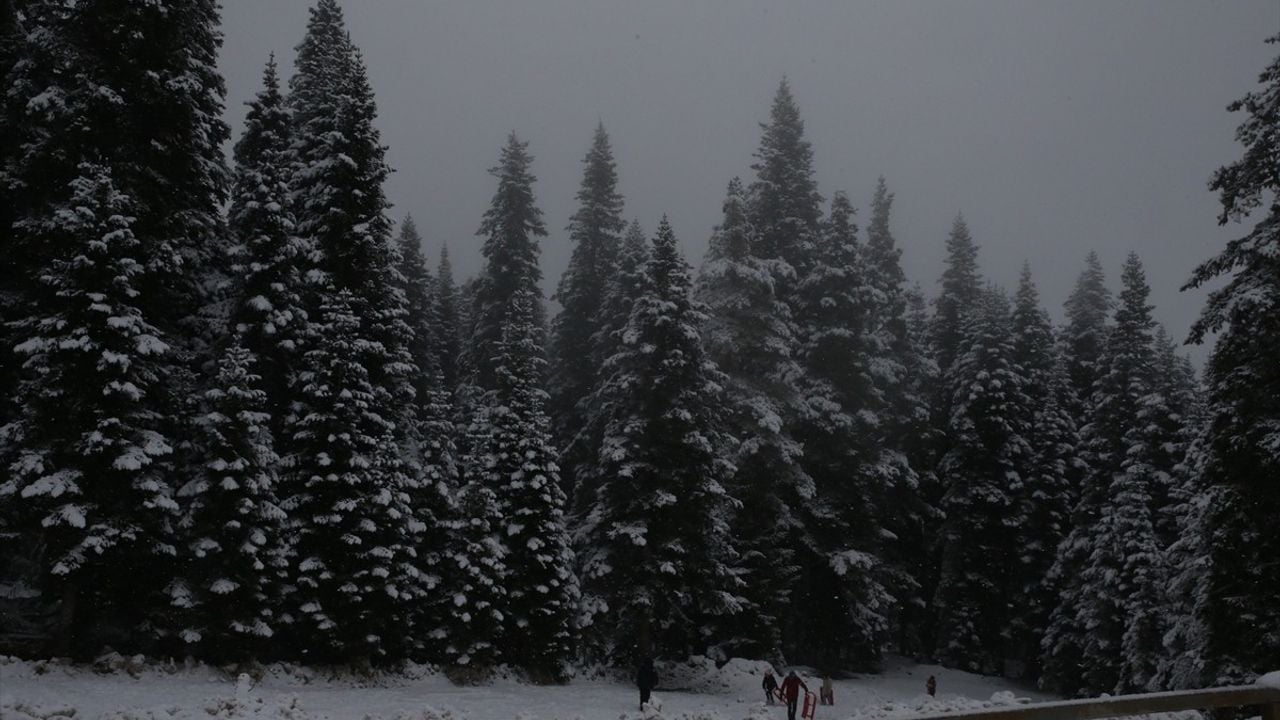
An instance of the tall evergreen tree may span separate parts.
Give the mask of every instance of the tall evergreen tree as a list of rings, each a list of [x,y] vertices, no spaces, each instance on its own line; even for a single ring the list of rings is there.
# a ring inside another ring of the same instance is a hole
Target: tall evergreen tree
[[[211,323],[196,322],[208,304],[212,259],[224,248],[220,207],[225,199],[228,179],[222,147],[228,131],[221,118],[224,87],[216,67],[218,12],[214,0],[200,0],[172,8],[148,4],[63,3],[41,0],[21,4],[23,42],[5,48],[24,53],[24,60],[6,69],[4,187],[5,251],[23,278],[5,291],[22,292],[23,302],[7,313],[8,345],[36,350],[49,330],[36,330],[53,316],[67,312],[84,286],[118,276],[122,286],[105,292],[122,310],[120,325],[81,349],[92,352],[96,342],[111,346],[110,334],[151,338],[128,352],[149,354],[138,362],[139,391],[132,408],[115,408],[131,418],[119,432],[155,432],[154,417],[170,416],[170,427],[188,420],[199,354]],[[106,551],[76,560],[77,578],[122,574],[144,562],[154,569],[173,550],[168,521],[151,523],[171,506],[167,482],[131,490],[127,472],[93,476],[111,501],[96,507],[93,528],[113,527],[111,546],[141,551],[114,564]],[[74,603],[76,581],[63,583],[62,635],[79,626],[85,647],[116,629],[125,633],[111,640],[118,648],[138,647],[162,628],[146,617],[158,604],[135,601],[152,589],[118,577],[103,577],[85,602]],[[23,363],[19,385],[62,397],[63,407],[85,406],[85,420],[112,403],[91,380],[109,369],[78,375],[69,368],[33,364],[26,351],[17,351]],[[10,457],[30,457],[85,441],[85,427],[44,415],[49,424],[4,443]],[[158,434],[134,468],[146,475],[170,460],[170,444]],[[101,449],[59,459],[69,478],[99,463]],[[45,294],[57,284],[67,284],[67,300],[46,305]],[[45,358],[49,363],[72,362],[80,357],[68,347]],[[44,575],[56,569],[65,546],[45,555]],[[102,247],[92,234],[120,232]],[[140,526],[145,540],[118,536]],[[96,214],[117,210],[128,214],[120,219]],[[71,267],[98,268],[80,275]],[[109,397],[131,388],[106,389]],[[149,572],[144,579],[158,579],[164,572]],[[149,541],[159,553],[141,549]],[[125,506],[131,497],[140,507]]]
[[[279,460],[274,450],[262,380],[253,370],[253,354],[236,340],[223,351],[214,387],[205,392],[206,413],[199,420],[202,436],[198,444],[204,463],[195,477],[177,492],[185,501],[182,521],[188,545],[181,575],[171,587],[172,603],[185,610],[186,627],[181,632],[183,639],[199,648],[203,657],[221,661],[254,659],[263,655],[275,635],[287,571],[286,517],[276,495]]]
[[[980,273],[977,262],[978,246],[974,243],[968,227],[962,215],[957,215],[946,243],[947,254],[946,267],[940,279],[941,291],[935,302],[935,313],[931,334],[935,360],[944,376],[949,372],[959,353],[964,340],[964,327],[967,314],[976,306],[982,291]]]
[[[899,473],[892,478],[889,503],[895,508],[886,519],[886,527],[893,535],[884,549],[885,559],[899,569],[893,589],[898,608],[896,645],[899,653],[921,655],[927,646],[927,606],[937,574],[932,552],[933,536],[939,517],[931,451],[935,440],[929,403],[931,364],[926,356],[927,340],[913,336],[910,315],[910,294],[900,260],[901,252],[892,233],[890,221],[894,196],[881,176],[873,197],[864,253],[868,284],[872,290],[872,329],[886,344],[889,362],[881,364],[874,378],[883,393],[886,411],[880,419],[886,446],[901,451],[905,460],[895,466]]]
[[[1112,302],[1111,293],[1107,288],[1104,272],[1096,252],[1091,251],[1086,258],[1086,264],[1064,306],[1067,323],[1062,334],[1063,353],[1072,395],[1070,409],[1078,426],[1082,427],[1088,423],[1087,410],[1098,371],[1099,362],[1108,332],[1107,324]]]
[[[779,293],[786,300],[791,289],[808,266],[805,247],[818,233],[822,199],[818,191],[812,164],[813,153],[810,143],[804,138],[804,124],[786,78],[780,82],[771,107],[769,123],[761,123],[763,134],[752,168],[758,174],[749,189],[749,218],[756,231],[759,257],[784,261],[777,268],[779,272]]]
[[[450,390],[456,388],[459,378],[459,358],[461,354],[461,341],[462,335],[460,315],[461,310],[458,289],[455,284],[447,243],[441,246],[440,258],[436,274],[436,293],[435,308],[438,331],[436,361],[442,376],[444,387]]]
[[[732,485],[733,495],[744,504],[733,533],[739,539],[752,620],[743,624],[749,629],[742,637],[725,639],[735,652],[757,657],[782,657],[782,620],[794,601],[792,590],[800,574],[802,561],[812,564],[820,552],[808,530],[808,509],[815,495],[813,482],[801,465],[801,446],[791,435],[791,419],[797,416],[801,400],[801,368],[793,357],[795,345],[789,309],[775,294],[773,262],[757,257],[754,230],[748,221],[743,187],[737,177],[730,182],[723,208],[723,220],[713,235],[697,282],[696,297],[706,307],[707,318],[701,329],[707,355],[727,377],[727,430],[736,440],[730,459],[737,468]]]
[[[707,358],[697,328],[704,319],[700,306],[691,299],[689,269],[680,255],[675,235],[664,217],[646,271],[646,291],[635,300],[620,350],[605,365],[610,378],[601,393],[606,397],[607,420],[598,462],[604,469],[595,502],[579,531],[587,631],[594,635],[604,657],[617,661],[651,653],[681,658],[705,648],[739,612],[744,603],[728,521],[734,502],[726,490],[734,468],[721,454],[724,446],[722,387],[726,379]]]
[[[561,680],[569,678],[578,591],[564,515],[565,496],[560,486],[543,384],[545,362],[533,313],[535,299],[525,290],[515,294],[495,360],[498,385],[489,395],[487,417],[490,429],[477,452],[483,482],[494,491],[502,521],[497,529],[507,547],[505,583],[506,589],[504,658],[540,678]]]
[[[1016,564],[1011,570],[1016,579],[1015,591],[1022,600],[1014,609],[1009,623],[1006,657],[1018,661],[1026,678],[1038,677],[1040,644],[1058,593],[1049,577],[1059,546],[1069,530],[1070,515],[1075,503],[1075,485],[1083,469],[1078,456],[1080,443],[1077,428],[1065,402],[1070,396],[1067,377],[1059,356],[1049,315],[1043,309],[1028,265],[1024,265],[1012,313],[1013,365],[1023,385],[1022,397],[1028,404],[1017,411],[1026,424],[1023,433],[1031,452],[1020,462],[1021,487],[1014,497],[1014,515],[1017,519],[1014,544],[1019,550]]]
[[[988,674],[1001,671],[1006,654],[1008,622],[1021,600],[1016,593],[1021,590],[1009,569],[1018,562],[1014,540],[1019,519],[1016,499],[1025,486],[1021,468],[1033,452],[1026,437],[1027,387],[1014,362],[1015,352],[1008,299],[1000,290],[990,289],[980,294],[976,308],[965,313],[962,339],[947,384],[952,399],[948,430],[951,446],[938,467],[946,492],[941,503],[946,516],[941,535],[941,569],[934,604],[937,610],[937,656],[945,664]]]
[[[1160,550],[1156,542],[1152,490],[1158,480],[1147,416],[1153,388],[1153,328],[1148,288],[1140,261],[1131,253],[1124,267],[1119,305],[1100,362],[1092,396],[1091,423],[1084,430],[1091,465],[1081,499],[1073,515],[1073,529],[1061,547],[1053,575],[1061,580],[1060,598],[1044,640],[1045,685],[1068,694],[1133,691],[1146,687],[1156,671],[1154,653],[1159,648]]]
[[[815,505],[811,528],[823,553],[805,569],[803,592],[817,603],[806,618],[792,617],[788,634],[799,651],[810,653],[815,664],[843,663],[870,666],[879,659],[894,609],[894,569],[883,562],[883,508],[897,479],[908,473],[902,454],[890,445],[881,421],[887,407],[885,389],[875,376],[882,370],[895,373],[900,369],[889,356],[889,342],[876,326],[876,293],[868,281],[851,206],[845,194],[837,193],[819,242],[812,251],[813,265],[794,292],[806,402],[801,435],[805,449],[805,466],[822,500]]]
[[[485,390],[496,387],[496,350],[512,299],[518,292],[527,292],[535,300],[534,311],[537,325],[540,329],[544,315],[539,287],[541,272],[538,265],[539,247],[535,238],[546,236],[541,210],[536,206],[532,186],[536,179],[529,169],[533,159],[528,150],[528,145],[512,133],[501,153],[499,163],[488,172],[498,179],[498,187],[478,231],[485,239],[482,250],[486,263],[475,289],[473,313],[474,328],[469,350],[477,384]]]
[[[1202,481],[1210,500],[1201,525],[1207,555],[1207,590],[1196,617],[1204,628],[1201,652],[1206,663],[1204,680],[1215,684],[1245,681],[1272,668],[1280,651],[1280,610],[1273,589],[1280,586],[1280,540],[1274,520],[1280,507],[1280,443],[1280,369],[1274,359],[1280,355],[1280,169],[1275,161],[1280,149],[1280,61],[1278,55],[1259,76],[1260,87],[1228,106],[1229,111],[1247,113],[1235,136],[1244,147],[1243,157],[1215,171],[1210,187],[1219,193],[1222,210],[1218,222],[1241,221],[1261,209],[1261,220],[1244,236],[1228,243],[1223,251],[1197,268],[1187,286],[1200,287],[1219,277],[1228,277],[1228,284],[1211,292],[1201,319],[1193,326],[1192,341],[1201,342],[1212,332],[1219,335],[1205,374],[1209,398],[1208,425]],[[1280,34],[1268,38],[1267,43],[1280,43]]]
[[[42,585],[50,597],[60,599],[59,651],[94,652],[94,643],[114,631],[113,642],[138,643],[132,636],[154,617],[165,572],[175,554],[173,525],[178,515],[168,463],[176,445],[163,409],[168,398],[164,375],[174,351],[138,304],[146,298],[138,288],[148,269],[136,260],[143,245],[132,232],[134,204],[116,188],[110,169],[85,162],[68,198],[45,219],[24,221],[23,231],[43,237],[66,256],[51,260],[41,276],[42,289],[14,329],[24,340],[14,349],[24,360],[24,377],[18,393],[19,414],[8,420],[0,433],[5,440],[11,474],[0,487],[0,496],[22,508],[23,531],[39,539]]]
[[[593,363],[592,340],[600,321],[599,311],[616,267],[624,223],[622,216],[623,200],[617,189],[617,175],[609,139],[602,123],[596,129],[592,146],[584,159],[584,175],[577,196],[579,207],[572,217],[568,229],[573,251],[554,298],[563,307],[552,326],[550,353],[553,360],[550,379],[551,403],[550,410],[556,436],[562,445],[566,445],[581,428],[584,422],[581,404],[594,386],[599,370]]]
[[[270,414],[269,426],[276,434],[283,433],[292,398],[292,369],[306,344],[309,332],[305,304],[308,245],[294,235],[295,221],[287,195],[290,176],[290,118],[280,91],[274,57],[270,58],[264,71],[263,88],[249,104],[245,130],[235,147],[235,173],[228,222],[233,240],[229,260],[232,283],[230,306],[231,330],[250,354],[266,395],[264,410]]]
[[[399,657],[410,649],[406,632],[423,591],[416,549],[422,525],[412,516],[413,481],[404,474],[395,437],[395,425],[381,410],[369,368],[376,365],[381,349],[362,340],[352,292],[343,290],[330,294],[321,309],[321,341],[304,355],[300,379],[304,413],[297,422],[293,446],[311,450],[293,459],[291,491],[285,506],[296,522],[292,612],[304,656],[316,662]]]

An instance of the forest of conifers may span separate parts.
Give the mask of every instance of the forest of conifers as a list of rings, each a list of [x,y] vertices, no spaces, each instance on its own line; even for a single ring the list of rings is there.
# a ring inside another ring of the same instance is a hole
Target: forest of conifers
[[[887,652],[1027,679],[1067,696],[1245,681],[1280,664],[1280,104],[1280,59],[1240,103],[1242,157],[1211,175],[1225,221],[1257,221],[1187,280],[1214,288],[1191,340],[1217,342],[1201,374],[1154,319],[1141,258],[1107,269],[1087,251],[1060,325],[1052,322],[1028,268],[1011,292],[983,279],[980,234],[958,216],[946,237],[946,268],[931,298],[904,276],[893,231],[893,194],[883,178],[862,214],[851,197],[817,188],[799,104],[784,80],[767,112],[750,178],[727,180],[722,218],[695,270],[666,218],[627,219],[606,127],[589,139],[569,235],[574,253],[547,304],[538,257],[547,226],[536,201],[533,155],[514,133],[498,153],[491,206],[478,221],[485,266],[476,277],[456,282],[446,256],[428,261],[413,219],[393,223],[382,187],[389,171],[367,72],[335,0],[317,0],[285,86],[272,59],[228,162],[217,3],[19,1],[1,5],[0,236],[0,635],[12,652],[89,658],[104,648],[217,662],[437,663],[470,680],[506,664],[537,680],[564,680],[585,664],[631,665],[640,655],[762,658],[838,671],[874,670]]]

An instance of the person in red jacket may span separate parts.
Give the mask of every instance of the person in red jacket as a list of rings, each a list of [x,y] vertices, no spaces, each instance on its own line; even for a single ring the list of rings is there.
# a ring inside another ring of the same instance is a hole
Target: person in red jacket
[[[800,688],[804,688],[805,692],[809,692],[806,684],[799,678],[794,670],[791,670],[783,681],[781,687],[782,692],[787,704],[788,720],[795,720],[797,706],[800,695]]]

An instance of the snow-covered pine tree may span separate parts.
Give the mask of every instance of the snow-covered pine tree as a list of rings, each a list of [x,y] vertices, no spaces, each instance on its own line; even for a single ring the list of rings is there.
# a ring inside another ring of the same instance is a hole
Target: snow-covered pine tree
[[[404,473],[395,436],[395,423],[384,414],[369,371],[380,359],[381,348],[362,339],[352,292],[342,290],[330,293],[321,308],[319,342],[304,355],[300,378],[303,413],[296,423],[292,446],[298,454],[291,462],[291,480],[285,506],[295,523],[292,608],[301,656],[312,662],[393,659],[408,651],[414,606],[422,600],[422,583],[416,555],[421,524],[412,513],[414,482]]]
[[[274,56],[268,61],[263,78],[263,88],[249,104],[245,129],[235,148],[235,172],[228,224],[233,240],[229,261],[232,285],[229,295],[231,327],[239,342],[251,354],[265,397],[264,411],[270,414],[269,426],[276,435],[283,434],[291,403],[293,367],[306,344],[309,331],[304,303],[308,246],[294,234],[295,220],[289,204],[290,156],[290,118],[281,95]]]
[[[1260,73],[1260,87],[1228,106],[1229,111],[1247,113],[1235,136],[1244,147],[1243,157],[1215,171],[1210,187],[1218,192],[1222,208],[1218,223],[1239,222],[1261,209],[1261,219],[1246,235],[1228,243],[1223,251],[1197,268],[1187,287],[1201,287],[1219,277],[1229,278],[1226,285],[1211,292],[1200,320],[1193,326],[1192,341],[1201,342],[1212,332],[1219,335],[1205,373],[1209,402],[1202,482],[1210,500],[1201,525],[1208,562],[1207,590],[1196,615],[1204,630],[1200,652],[1205,659],[1205,680],[1213,684],[1243,682],[1272,669],[1280,652],[1280,606],[1275,601],[1275,588],[1280,587],[1280,536],[1275,531],[1275,519],[1280,513],[1280,445],[1276,441],[1280,429],[1280,322],[1280,169],[1275,160],[1280,151],[1280,54]],[[1280,44],[1279,33],[1266,42]]]
[[[1008,570],[1016,577],[1014,589],[1020,600],[1011,610],[1007,633],[1006,658],[1018,662],[1023,678],[1036,678],[1039,673],[1040,646],[1050,613],[1057,601],[1057,588],[1048,580],[1060,544],[1069,530],[1070,515],[1075,503],[1075,485],[1082,471],[1078,458],[1080,441],[1077,428],[1064,400],[1070,396],[1068,382],[1048,314],[1041,306],[1029,266],[1024,264],[1015,298],[1012,317],[1013,365],[1022,382],[1022,398],[1030,404],[1018,413],[1029,422],[1024,435],[1032,453],[1020,462],[1021,491],[1014,496],[1016,564]]]
[[[132,232],[135,204],[117,189],[109,168],[85,162],[61,202],[24,215],[19,228],[28,237],[40,237],[59,254],[43,266],[40,290],[13,329],[23,340],[14,348],[25,364],[17,400],[20,410],[1,430],[10,459],[10,474],[0,487],[0,497],[19,508],[24,532],[41,537],[40,567],[46,597],[59,600],[59,652],[95,652],[104,638],[121,647],[138,647],[137,631],[163,606],[159,595],[175,554],[173,525],[177,518],[169,461],[175,444],[163,408],[172,407],[163,378],[173,351],[138,303],[146,298],[137,289],[147,269],[136,260],[143,246]]]
[[[1103,692],[1129,692],[1145,688],[1154,676],[1161,638],[1158,614],[1162,586],[1160,553],[1155,534],[1152,489],[1159,479],[1154,463],[1147,416],[1153,385],[1153,328],[1148,288],[1139,258],[1131,253],[1122,272],[1122,289],[1114,321],[1101,356],[1092,395],[1091,423],[1085,428],[1083,438],[1091,463],[1080,500],[1073,514],[1071,532],[1060,548],[1053,575],[1060,587],[1058,604],[1052,614],[1043,646],[1045,652],[1043,684],[1065,694],[1097,694]]]
[[[691,280],[666,217],[661,222],[646,269],[646,290],[636,299],[618,351],[606,364],[608,379],[601,391],[605,415],[604,442],[599,451],[600,479],[577,539],[586,612],[584,632],[593,634],[604,660],[629,662],[641,654],[682,658],[705,650],[707,641],[723,633],[742,608],[741,583],[729,524],[735,503],[726,490],[735,468],[723,455],[726,442],[723,427],[725,378],[706,357],[698,330],[704,315],[691,296]]]
[[[888,446],[903,453],[905,461],[893,466],[901,473],[892,479],[889,503],[894,509],[885,520],[886,529],[894,536],[885,540],[884,559],[899,570],[892,587],[898,611],[894,623],[898,653],[921,656],[927,647],[928,605],[936,580],[937,569],[932,548],[940,517],[931,450],[935,440],[929,403],[933,370],[926,354],[928,341],[913,336],[910,317],[910,297],[897,246],[890,224],[894,196],[881,176],[873,197],[864,253],[868,283],[874,291],[872,309],[874,331],[886,340],[890,362],[881,364],[875,378],[883,393],[886,409],[880,420]]]
[[[889,589],[896,579],[894,570],[883,562],[882,508],[896,479],[910,472],[901,453],[891,446],[880,421],[887,408],[884,391],[875,374],[882,368],[898,371],[889,355],[890,343],[876,325],[876,293],[869,283],[850,203],[844,193],[836,193],[827,223],[811,250],[812,264],[792,296],[799,336],[799,358],[806,375],[801,381],[806,405],[798,436],[804,443],[804,466],[818,489],[807,530],[814,535],[822,554],[805,568],[801,593],[815,604],[803,617],[793,614],[788,620],[789,654],[821,666],[836,664],[870,666],[880,659],[895,601]]]
[[[461,310],[458,292],[453,275],[452,265],[449,259],[448,243],[444,243],[441,248],[440,257],[436,274],[436,288],[435,311],[437,319],[436,363],[440,370],[444,387],[450,391],[456,388],[459,378],[459,362],[462,333],[460,314]]]
[[[948,423],[949,449],[937,469],[946,490],[941,506],[946,515],[940,537],[941,567],[934,605],[937,613],[937,659],[946,665],[989,674],[1001,673],[1007,652],[1008,621],[1021,601],[1021,588],[1010,569],[1017,564],[1016,530],[1020,519],[1016,498],[1023,493],[1024,468],[1033,451],[1024,432],[1029,425],[1027,389],[1014,360],[1015,349],[1008,299],[1001,290],[990,288],[979,293],[971,310],[964,311],[961,340],[947,382],[952,410]]]
[[[202,434],[196,444],[203,464],[194,478],[177,491],[185,500],[181,524],[187,545],[181,570],[170,589],[173,604],[180,609],[179,618],[189,622],[179,633],[204,658],[217,662],[242,661],[265,656],[274,637],[288,569],[286,516],[276,496],[279,460],[273,446],[267,400],[261,377],[254,372],[254,357],[235,337],[222,353],[213,387],[205,392],[205,414],[197,420]]]
[[[1085,266],[1064,306],[1066,321],[1061,337],[1062,350],[1071,391],[1069,408],[1078,427],[1082,428],[1089,422],[1088,411],[1094,381],[1097,376],[1099,359],[1106,341],[1112,297],[1106,286],[1105,274],[1097,254],[1092,251],[1086,257]]]
[[[390,171],[375,123],[376,107],[363,61],[346,30],[342,12],[335,0],[319,0],[310,12],[306,34],[297,49],[296,71],[290,81],[288,104],[293,116],[291,205],[297,219],[297,234],[314,247],[319,275],[308,310],[324,302],[329,291],[348,291],[360,335],[352,340],[382,351],[367,356],[370,383],[381,415],[396,424],[397,443],[408,444],[406,431],[413,413],[413,390],[409,379],[417,374],[409,349],[413,334],[406,321],[406,302],[398,272],[397,248],[393,245],[383,184]]]
[[[803,563],[812,565],[822,554],[808,530],[809,512],[815,493],[813,482],[801,465],[801,446],[790,434],[801,403],[801,369],[793,356],[795,345],[789,308],[775,293],[773,261],[756,257],[757,242],[747,216],[743,186],[736,177],[729,184],[721,223],[714,233],[697,281],[695,296],[707,310],[701,330],[707,355],[727,377],[727,432],[736,439],[729,458],[737,468],[731,487],[733,496],[744,504],[732,531],[739,542],[751,620],[743,622],[744,633],[722,641],[729,653],[751,657],[782,658],[782,623],[794,600],[792,594]]]
[[[534,315],[536,299],[527,289],[514,294],[501,339],[496,347],[495,370],[498,386],[485,397],[488,431],[474,453],[478,466],[471,470],[495,494],[501,521],[493,530],[507,548],[503,583],[506,589],[503,659],[542,681],[561,681],[570,677],[578,590],[564,514],[565,498],[559,482],[556,450],[551,441],[546,392],[542,389],[545,362]]]
[[[452,496],[457,484],[457,461],[451,392],[446,386],[438,361],[439,320],[436,282],[431,276],[422,252],[422,240],[411,217],[405,216],[397,242],[398,276],[406,302],[407,322],[413,334],[408,350],[417,374],[410,378],[414,389],[413,413],[407,433],[411,438],[405,471],[414,477],[410,502],[413,518],[421,525],[417,543],[418,567],[423,574],[424,590],[433,591],[413,609],[413,655],[422,659],[439,660],[444,658],[444,641],[452,610],[443,594],[449,567],[444,555],[449,551],[450,524],[453,519]]]
[[[536,179],[530,170],[533,158],[528,151],[528,145],[511,132],[501,154],[499,163],[488,171],[498,179],[498,186],[477,233],[486,237],[481,251],[486,260],[484,269],[476,281],[473,312],[474,328],[469,347],[475,383],[483,390],[495,389],[497,381],[494,360],[511,300],[518,292],[527,291],[535,300],[534,311],[537,325],[541,330],[544,314],[539,286],[541,271],[538,265],[539,248],[536,238],[547,236],[541,211],[535,204],[533,185]]]
[[[758,174],[749,187],[748,217],[756,230],[758,247],[754,253],[760,258],[784,261],[776,266],[779,296],[788,302],[792,289],[809,265],[806,246],[813,241],[819,231],[822,198],[818,191],[812,165],[813,153],[811,145],[804,137],[804,124],[786,78],[780,83],[772,103],[769,122],[760,124],[763,132],[752,169]]]
[[[598,327],[592,338],[591,351],[595,368],[603,368],[606,362],[623,348],[623,336],[635,301],[646,289],[646,270],[649,257],[649,243],[638,221],[632,221],[622,242],[615,273],[608,283],[602,304],[598,311]],[[602,392],[607,376],[603,371],[598,376],[591,395],[584,399],[583,427],[563,450],[562,456],[574,469],[574,477],[566,478],[572,513],[577,516],[588,510],[595,501],[595,491],[602,479],[603,468],[598,461],[598,452],[603,440],[604,427],[607,423],[607,398]]]
[[[608,136],[602,123],[597,126],[591,147],[584,159],[584,175],[576,197],[579,204],[567,227],[573,248],[569,264],[561,278],[554,298],[563,307],[552,324],[549,352],[552,361],[549,385],[551,399],[549,408],[557,442],[566,447],[584,424],[583,401],[595,386],[599,369],[593,362],[592,341],[601,318],[599,312],[617,263],[624,223],[622,218],[623,198],[617,190],[617,173]]]
[[[965,341],[964,329],[967,314],[976,306],[982,293],[982,282],[977,262],[978,248],[962,215],[957,214],[946,242],[947,257],[945,269],[940,279],[941,292],[934,302],[935,310],[931,332],[934,358],[944,378],[957,358]],[[948,414],[944,412],[943,421],[947,420]]]

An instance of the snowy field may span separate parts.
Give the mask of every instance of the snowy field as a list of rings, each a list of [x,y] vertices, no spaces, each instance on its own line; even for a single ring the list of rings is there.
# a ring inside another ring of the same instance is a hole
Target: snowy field
[[[542,687],[501,678],[481,687],[456,687],[441,675],[422,669],[362,682],[293,668],[271,667],[260,681],[237,698],[236,680],[210,667],[167,670],[157,667],[101,673],[89,668],[0,659],[0,716],[5,720],[61,719],[86,720],[196,720],[248,718],[266,720],[530,720],[631,720],[646,717],[637,711],[638,693],[629,682],[581,678],[566,686]],[[882,674],[834,681],[836,706],[818,708],[817,719],[888,720],[919,714],[1051,698],[1004,680],[893,660]],[[785,707],[763,705],[759,665],[734,661],[719,671],[709,664],[667,668],[656,696],[663,708],[648,717],[669,720],[785,720]],[[938,696],[931,700],[924,692],[925,679],[932,673],[938,678]],[[821,680],[801,674],[814,693]]]

